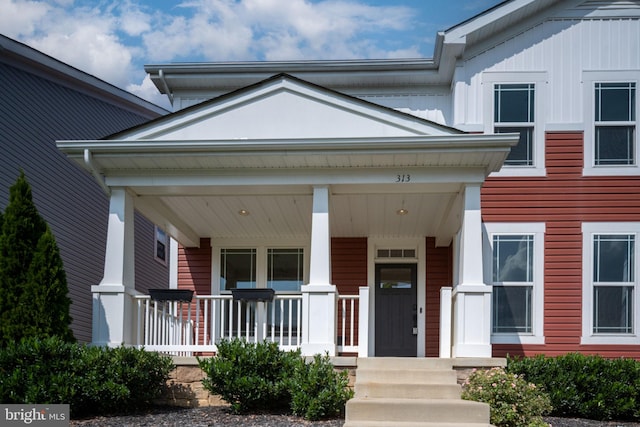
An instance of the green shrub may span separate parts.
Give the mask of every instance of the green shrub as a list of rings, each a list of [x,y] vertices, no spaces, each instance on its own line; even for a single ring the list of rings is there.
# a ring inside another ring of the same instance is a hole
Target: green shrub
[[[291,408],[294,414],[312,420],[335,417],[341,415],[344,411],[346,401],[353,397],[353,392],[348,386],[348,371],[336,371],[331,363],[328,355],[316,355],[310,363],[299,364],[291,381]]]
[[[62,260],[54,236],[49,227],[38,211],[33,201],[31,187],[22,171],[15,183],[10,189],[10,197],[0,224],[0,347],[27,337],[38,337],[43,338],[55,335],[69,342],[75,341],[70,327],[71,319],[69,312],[71,301],[68,295],[67,281]]]
[[[45,339],[29,338],[0,349],[0,400],[4,403],[36,403],[45,404],[68,403],[73,417],[111,413],[120,413],[143,408],[151,404],[152,400],[160,394],[173,367],[171,359],[151,352],[123,347],[113,348],[95,347],[63,342],[59,337],[53,337]]]
[[[279,350],[277,343],[267,342],[252,344],[240,339],[224,340],[217,344],[218,350],[216,357],[207,359],[198,359],[199,365],[206,375],[203,381],[204,388],[212,393],[219,395],[231,405],[233,411],[237,413],[266,410],[272,411],[285,410],[289,407],[291,396],[288,388],[289,380],[302,360],[299,352],[283,352]]]
[[[500,427],[540,426],[547,426],[542,417],[552,409],[548,395],[533,383],[529,383],[519,376],[514,374],[505,372],[503,368],[493,368],[489,370],[475,370],[466,381],[463,387],[463,399],[478,401],[489,404],[491,409],[491,424]]]
[[[543,386],[549,393],[554,410],[552,414],[556,416],[587,418],[597,420],[640,420],[640,362],[628,358],[606,359],[600,356],[571,353],[562,356],[554,357],[546,357],[542,355],[530,358],[508,358],[508,368],[510,372],[522,374],[530,381]]]

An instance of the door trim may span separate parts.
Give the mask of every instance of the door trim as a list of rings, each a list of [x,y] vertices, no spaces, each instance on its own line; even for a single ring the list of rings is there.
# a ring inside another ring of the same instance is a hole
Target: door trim
[[[367,270],[367,285],[369,288],[369,342],[368,355],[375,355],[375,266],[377,263],[384,264],[394,263],[390,259],[376,260],[376,248],[408,248],[413,247],[417,248],[417,260],[413,261],[401,258],[396,261],[397,263],[406,264],[414,262],[417,264],[417,283],[418,324],[417,347],[417,352],[416,357],[424,357],[426,353],[425,345],[426,341],[426,268],[426,237],[408,238],[367,238],[368,243]]]

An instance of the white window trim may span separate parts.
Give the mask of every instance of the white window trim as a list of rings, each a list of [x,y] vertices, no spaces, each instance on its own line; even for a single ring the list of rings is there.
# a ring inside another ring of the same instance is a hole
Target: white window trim
[[[500,171],[492,173],[491,177],[510,176],[546,176],[545,159],[545,106],[548,98],[547,93],[547,72],[541,71],[539,72],[486,72],[482,74],[483,96],[483,115],[484,133],[489,134],[494,134],[494,88],[496,84],[528,84],[533,83],[535,87],[534,94],[534,119],[533,156],[534,166],[503,166]]]
[[[634,334],[593,334],[593,286],[592,282],[593,262],[593,236],[597,234],[614,234],[635,235],[637,243],[640,233],[640,222],[618,222],[614,223],[596,222],[582,224],[583,242],[583,256],[582,263],[583,267],[582,307],[582,331],[581,344],[635,345],[640,344],[640,336],[638,336],[638,329],[640,325],[640,313],[638,309],[640,302],[640,288],[638,284],[638,271],[640,255],[636,246],[635,250],[634,269],[636,275],[633,296],[633,320]]]
[[[493,235],[533,235],[534,240],[533,269],[534,280],[533,284],[532,307],[532,333],[491,333],[491,344],[545,344],[544,327],[544,236],[546,229],[546,223],[483,223],[484,236],[483,243],[483,266],[485,283],[492,284],[493,268],[492,262],[493,254]]]
[[[228,240],[212,243],[212,295],[230,294],[231,291],[221,289],[220,277],[221,273],[220,255],[222,249],[256,249],[256,288],[265,288],[267,283],[267,249],[303,249],[303,284],[309,284],[310,249],[308,242],[295,240],[284,240],[280,241],[271,239],[267,242],[258,240]],[[288,292],[278,290],[277,294],[287,294]]]
[[[640,87],[640,70],[630,70],[626,71],[583,71],[584,111],[584,160],[583,175],[587,176],[630,175],[640,175],[640,149],[638,133],[638,124],[640,120],[636,117],[635,147],[635,165],[598,166],[594,166],[595,154],[594,155],[595,146],[594,142],[595,136],[595,83],[636,83],[636,116],[640,115],[640,96],[638,96],[638,91]]]

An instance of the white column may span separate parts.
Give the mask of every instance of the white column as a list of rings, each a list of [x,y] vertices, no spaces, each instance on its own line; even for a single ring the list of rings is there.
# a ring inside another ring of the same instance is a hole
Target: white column
[[[123,188],[114,188],[111,193],[103,280],[98,286],[92,286],[93,300],[93,343],[99,345],[117,346],[123,343],[132,344],[134,327],[133,310],[131,296],[135,294],[134,219],[134,204],[131,195]]]
[[[358,329],[358,357],[369,357],[369,290],[369,286],[364,286],[359,288],[359,315],[358,320],[359,324]]]
[[[336,352],[337,324],[337,294],[336,287],[331,284],[331,268],[329,208],[329,187],[323,186],[314,188],[313,195],[309,284],[302,287],[302,337],[301,350],[303,355],[311,355],[328,352],[330,356],[335,356]]]
[[[492,287],[483,283],[482,231],[480,197],[480,184],[465,185],[463,200],[462,225],[454,249],[457,253],[457,283],[453,290],[453,357],[491,357],[490,331],[491,317],[491,299]]]

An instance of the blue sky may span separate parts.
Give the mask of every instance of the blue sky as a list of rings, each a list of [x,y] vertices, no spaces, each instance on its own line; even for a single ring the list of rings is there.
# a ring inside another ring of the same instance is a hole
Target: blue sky
[[[437,32],[448,28],[498,4],[501,0],[201,0],[170,1],[166,0],[127,0],[121,1],[99,0],[0,0],[0,33],[24,43],[60,60],[153,102],[167,106],[166,100],[159,95],[143,69],[144,64],[179,62],[320,59],[407,58],[432,57]]]

